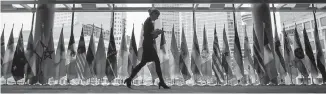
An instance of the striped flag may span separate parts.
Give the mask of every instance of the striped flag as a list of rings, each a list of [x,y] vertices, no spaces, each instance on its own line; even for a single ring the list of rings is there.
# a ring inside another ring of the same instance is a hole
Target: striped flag
[[[267,27],[268,26],[264,25],[264,32],[263,30],[264,35],[263,38],[264,36],[264,47],[263,49],[264,53],[263,51],[264,55],[264,63],[265,69],[267,73],[268,78],[269,76],[269,81],[273,79],[277,78],[278,75],[277,72],[275,65],[274,61],[273,63],[274,59],[272,49],[272,36],[270,35],[266,35],[271,33]]]
[[[216,78],[219,83],[222,83],[224,80],[224,70],[222,70],[222,66],[221,62],[222,64],[221,57],[221,53],[220,51],[218,39],[216,31],[216,25],[215,23],[214,34],[214,39],[213,46],[212,61],[212,68],[214,72]]]
[[[233,17],[234,21],[233,19],[234,25],[234,32],[235,36],[234,41],[235,45],[234,46],[234,54],[233,52],[235,62],[237,63],[235,65],[234,63],[236,70],[240,70],[241,71],[236,71],[235,74],[238,80],[239,80],[244,76],[244,72],[243,61],[242,53],[240,45],[240,42],[238,34],[236,20],[235,16],[235,12],[233,10]],[[239,72],[241,73],[238,73]]]
[[[14,80],[17,81],[23,78],[24,78],[24,72],[25,74],[24,70],[25,64],[27,64],[28,61],[27,60],[24,53],[25,53],[24,50],[23,37],[22,32],[23,26],[22,26],[19,36],[17,43],[16,49],[14,55],[13,59],[12,66],[9,67],[12,67],[11,70]]]
[[[29,37],[28,41],[25,55],[28,61],[28,65],[26,67],[26,73],[27,77],[25,79],[25,83],[28,79],[32,79],[33,76],[36,76],[37,72],[36,71],[36,55],[34,54],[35,48],[34,44],[33,43],[34,39],[33,41],[33,32],[31,31],[29,35]]]
[[[94,67],[95,74],[98,79],[103,78],[105,76],[106,60],[105,48],[104,43],[102,28],[102,27],[101,25],[101,30],[99,40],[97,47],[97,51],[95,56],[94,63],[95,64]]]
[[[92,32],[90,39],[87,52],[86,55],[86,59],[90,72],[90,74],[84,73],[85,75],[83,76],[88,76],[84,78],[87,79],[92,77],[95,76],[94,69],[93,70],[94,64],[95,49],[95,47],[93,35],[94,29],[94,25],[93,23],[93,28],[91,34]],[[85,66],[86,68],[84,69],[87,69],[87,67]]]
[[[212,74],[212,70],[211,59],[208,46],[207,37],[205,28],[205,24],[204,26],[203,35],[203,42],[201,54],[202,59],[201,66],[201,71],[203,75],[204,78],[211,78]]]
[[[223,33],[223,42],[224,46],[223,44],[222,60],[222,65],[226,74],[228,79],[229,79],[233,78],[233,74],[231,68],[229,64],[231,62],[230,51],[228,43],[228,41],[225,29],[225,25],[224,24]]]
[[[308,61],[307,59],[306,64],[308,65],[307,67],[311,66],[309,67],[311,67],[310,70],[311,76],[316,78],[318,75],[318,71],[315,61],[316,61],[314,56],[312,48],[310,44],[310,41],[307,34],[305,27],[304,27],[303,31],[304,41],[305,48],[305,52],[308,58],[307,57]]]
[[[44,59],[42,63],[43,63],[43,74],[45,79],[43,79],[47,82],[48,79],[52,77],[54,77],[55,73],[54,70],[54,66],[53,68],[55,61],[54,62],[55,57],[54,48],[53,33],[52,28],[48,34],[50,34],[46,37],[48,37],[47,43],[48,43],[46,47],[43,55],[44,57]]]
[[[185,81],[189,80],[191,77],[191,75],[189,71],[186,63],[189,61],[189,55],[188,48],[185,35],[184,28],[182,28],[181,44],[179,63],[179,67],[181,71],[181,73]],[[163,37],[164,32],[162,35]],[[162,42],[161,43],[162,45]]]
[[[326,82],[326,75],[325,64],[325,60],[321,44],[319,40],[320,40],[319,38],[319,34],[316,19],[316,17],[315,12],[316,14],[315,10],[313,13],[314,19],[314,26],[315,24],[314,29],[314,35],[316,47],[316,56],[317,66],[321,74],[322,74],[323,82]]]
[[[245,29],[244,44],[244,55],[243,59],[244,57],[243,61],[244,69],[245,70],[247,71],[250,78],[251,79],[255,81],[256,79],[255,73],[253,69],[254,66],[252,58],[251,51],[249,43],[248,34],[247,36],[246,25],[245,27],[244,31]]]
[[[254,26],[253,29],[253,36],[254,44],[253,46],[254,52],[253,56],[254,60],[253,58],[254,63],[254,67],[258,76],[259,76],[259,79],[262,79],[266,72],[265,70],[265,66],[263,66],[263,59],[261,53],[260,54],[261,50],[259,49],[259,45],[260,45],[258,41],[257,35],[255,33]]]
[[[82,69],[78,72],[82,72],[78,75],[82,75],[83,79],[85,80],[90,78],[94,75],[92,75],[90,66],[87,61],[86,58],[86,48],[83,30],[83,27],[81,33],[80,37],[79,42],[77,49],[77,56],[76,54],[77,60],[77,67],[80,67],[77,69]]]
[[[11,71],[14,53],[14,42],[13,33],[14,25],[13,25],[8,41],[7,45],[7,49],[4,55],[3,64],[2,70],[4,78],[7,79],[12,76]]]
[[[1,49],[1,55],[0,53],[1,57],[0,55],[1,61],[1,69],[4,62],[3,61],[5,53],[5,46],[4,37],[5,25],[4,25],[2,33],[0,43],[1,41],[1,47],[0,51]],[[1,74],[2,75],[3,75],[2,71]]]
[[[62,28],[59,39],[56,52],[55,61],[55,68],[54,72],[55,70],[55,75],[54,79],[57,79],[58,80],[63,77],[66,76],[66,65],[65,67],[66,61],[66,56],[65,49],[64,44],[65,46],[64,42],[63,27]]]
[[[194,77],[199,76],[200,76],[203,74],[199,71],[201,70],[199,65],[201,64],[201,60],[199,46],[197,37],[196,30],[194,30],[193,37],[193,43],[191,57],[191,69],[194,76]],[[197,79],[196,77],[195,80]]]
[[[176,41],[177,42],[175,35],[174,24],[172,30],[172,35],[170,49],[171,53],[173,57],[173,59],[172,59],[174,63],[172,63],[173,68],[172,71],[174,73],[172,73],[174,77],[172,78],[179,78],[180,75],[181,77],[180,72],[179,66],[179,62],[178,58],[179,60],[179,55],[180,53],[178,49],[177,45]]]
[[[283,28],[284,48],[284,56],[285,62],[289,62],[285,64],[291,76],[291,78],[294,78],[298,76],[298,72],[297,68],[294,67],[294,57],[295,59],[294,54],[292,50],[291,43],[291,42],[288,36],[288,34],[285,30],[285,28]]]
[[[116,77],[117,73],[117,54],[115,42],[114,38],[113,27],[111,27],[110,40],[107,53],[106,68],[106,76],[107,76],[109,81],[110,81],[114,80],[117,76]]]
[[[303,63],[303,61],[302,61],[305,57],[301,43],[298,32],[297,31],[296,26],[295,28],[294,35],[294,39],[295,41],[293,46],[294,46],[295,63],[295,65],[298,69],[302,76],[303,75],[304,77],[308,77],[309,75],[306,68]]]
[[[68,65],[67,74],[68,80],[69,80],[73,79],[78,78],[78,74],[77,69],[78,71],[76,60],[76,55],[75,44],[75,40],[73,30],[71,30],[71,33],[69,42],[67,50],[67,55]]]
[[[137,49],[135,37],[134,30],[134,24],[133,26],[131,38],[129,49],[128,64],[128,74],[131,75],[132,69],[134,69],[136,67],[137,61],[137,56],[138,52],[137,54]]]
[[[119,52],[118,65],[118,69],[119,71],[118,76],[120,76],[122,78],[127,78],[129,76],[128,73],[127,69],[128,65],[128,51],[126,43],[125,32],[126,31],[123,31],[121,43]]]

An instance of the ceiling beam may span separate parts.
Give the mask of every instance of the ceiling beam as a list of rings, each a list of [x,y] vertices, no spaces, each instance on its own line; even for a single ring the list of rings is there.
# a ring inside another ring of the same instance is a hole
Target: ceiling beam
[[[199,4],[195,4],[194,9],[195,10],[198,8]]]
[[[81,4],[82,8],[85,9],[97,9],[96,4]]]
[[[240,7],[244,4],[242,3],[237,6],[235,6],[235,10],[236,9],[242,8]]]
[[[20,5],[29,10],[33,9],[31,8],[33,7],[28,6],[30,5],[24,4],[20,4]]]
[[[294,9],[301,9],[301,8],[305,9],[309,7],[311,5],[309,4],[296,4],[294,7]]]
[[[276,7],[276,9],[278,9],[282,8],[288,4],[278,4]]]
[[[69,10],[72,10],[72,7],[66,4],[62,4]]]
[[[324,0],[49,0],[40,2],[40,0],[39,1],[25,0],[5,0],[7,1],[2,0],[1,3],[2,4],[35,4],[33,3],[40,4],[63,4],[82,3],[229,3],[227,4],[236,3],[263,3],[261,2],[270,3],[326,3],[326,1]]]
[[[113,11],[116,12],[147,12],[146,10],[150,8],[151,7],[115,7]],[[172,7],[156,7],[162,12],[191,12],[193,11],[193,7],[176,7],[178,8]],[[235,9],[233,7],[229,7],[221,9],[212,9],[208,7],[198,7],[196,10],[196,12],[231,12]],[[81,8],[74,8],[74,11],[77,12],[112,12],[111,8],[105,7],[107,8],[102,7],[104,8],[87,9]],[[30,10],[23,8],[3,8],[2,7],[1,12],[31,12],[36,10],[34,8]],[[282,12],[310,12],[314,9],[313,8],[301,9],[294,9],[296,10],[286,8],[282,8],[278,10],[275,11]],[[249,7],[247,8],[242,7],[235,11],[238,12],[250,12],[253,10]],[[71,12],[73,11],[66,8],[56,8],[55,11],[58,12]],[[317,9],[317,12],[326,12],[326,9]],[[275,10],[275,8],[270,8],[271,10]]]

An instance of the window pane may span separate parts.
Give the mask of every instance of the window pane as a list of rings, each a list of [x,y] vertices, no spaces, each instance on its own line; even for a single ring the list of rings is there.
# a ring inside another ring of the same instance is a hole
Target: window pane
[[[323,17],[319,20],[321,20],[321,26],[326,26],[326,17]]]

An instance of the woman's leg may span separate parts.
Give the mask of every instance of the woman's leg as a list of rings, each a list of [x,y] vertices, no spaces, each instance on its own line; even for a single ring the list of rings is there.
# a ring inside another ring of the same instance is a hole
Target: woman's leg
[[[147,62],[146,63],[143,59],[141,62],[142,63],[140,63],[133,69],[132,70],[131,74],[129,78],[132,79],[133,79],[143,66],[145,66]]]
[[[156,68],[156,71],[159,78],[160,82],[163,82],[164,84],[164,82],[161,69],[160,65],[160,61],[157,55],[155,59],[156,60],[154,60]]]

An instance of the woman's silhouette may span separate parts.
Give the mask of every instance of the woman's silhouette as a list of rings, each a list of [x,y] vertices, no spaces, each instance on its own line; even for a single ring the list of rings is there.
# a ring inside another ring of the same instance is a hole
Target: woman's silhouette
[[[135,76],[140,70],[143,66],[145,66],[147,62],[155,61],[156,71],[160,81],[158,84],[159,88],[162,86],[165,89],[171,89],[165,83],[163,79],[161,70],[160,66],[160,62],[156,51],[154,47],[155,43],[155,39],[157,38],[159,34],[163,33],[164,31],[158,29],[154,30],[154,26],[153,21],[154,21],[159,18],[160,13],[157,9],[153,8],[152,8],[148,10],[149,14],[150,17],[147,18],[144,23],[144,31],[143,38],[144,36],[143,45],[143,53],[141,62],[133,69],[131,74],[130,77],[125,80],[124,83],[126,83],[128,88],[131,88],[131,84],[132,80]]]

